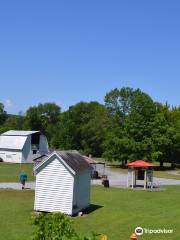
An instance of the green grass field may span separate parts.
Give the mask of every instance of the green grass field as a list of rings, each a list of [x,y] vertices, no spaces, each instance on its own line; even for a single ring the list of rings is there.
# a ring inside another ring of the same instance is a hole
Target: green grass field
[[[26,191],[6,190],[0,190],[0,217],[1,215],[0,224],[0,239],[3,240],[15,240],[30,239],[30,236],[32,231],[31,218],[30,220],[31,213],[33,209],[33,204],[34,192],[32,191]]]
[[[35,180],[35,179],[32,173],[33,168],[33,164],[18,164],[4,163],[0,163],[0,182],[18,182],[19,180],[19,175],[21,170],[23,169],[28,175],[28,181],[32,181]]]
[[[96,205],[96,209],[87,215],[72,218],[74,222],[74,226],[79,233],[86,235],[93,231],[100,233],[106,234],[109,236],[109,240],[128,240],[135,227],[140,226],[153,229],[160,228],[174,229],[174,233],[169,235],[144,235],[138,238],[143,240],[180,240],[180,209],[179,205],[180,193],[180,186],[173,186],[171,187],[166,187],[166,190],[162,192],[151,192],[140,190],[135,190],[119,189],[115,188],[105,189],[101,187],[92,187],[91,203]],[[0,211],[1,215],[0,234],[0,240],[15,240],[30,239],[30,235],[33,230],[30,219],[33,210],[34,192],[30,191],[0,190]]]

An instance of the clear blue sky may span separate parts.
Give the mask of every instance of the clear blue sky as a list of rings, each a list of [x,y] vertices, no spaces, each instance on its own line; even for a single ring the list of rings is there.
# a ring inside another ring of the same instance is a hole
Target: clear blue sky
[[[55,0],[51,1],[41,0],[8,0],[0,2],[0,101],[5,103],[7,112],[16,113],[20,110],[24,111],[31,105],[35,105],[41,102],[55,102],[61,106],[63,110],[82,100],[87,101],[96,100],[102,102],[106,93],[115,87],[120,88],[124,86],[139,88],[151,95],[157,101],[164,102],[168,101],[169,104],[178,106],[180,102],[180,8],[180,0],[153,0],[149,1],[141,0],[90,0]]]

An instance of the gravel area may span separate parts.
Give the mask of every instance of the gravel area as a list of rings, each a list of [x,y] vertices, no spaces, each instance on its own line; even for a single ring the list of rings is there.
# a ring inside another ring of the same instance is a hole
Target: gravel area
[[[126,186],[127,184],[127,174],[125,174],[117,172],[112,171],[110,168],[106,168],[105,174],[107,175],[110,183],[110,186],[118,187],[119,186]],[[158,186],[169,185],[180,185],[180,180],[171,179],[159,178],[154,177],[153,180],[154,184]],[[97,180],[93,180],[93,184],[101,184],[101,181]],[[138,181],[139,184],[143,184],[143,181]]]
[[[3,189],[10,189],[21,190],[22,188],[21,189],[21,184],[19,183],[0,183],[0,188]],[[27,182],[25,188],[25,190],[31,189],[35,189],[35,182]]]

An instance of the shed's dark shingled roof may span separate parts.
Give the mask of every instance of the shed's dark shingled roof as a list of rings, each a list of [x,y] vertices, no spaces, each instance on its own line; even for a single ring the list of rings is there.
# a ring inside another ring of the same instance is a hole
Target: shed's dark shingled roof
[[[68,164],[70,168],[74,170],[75,172],[79,172],[86,169],[91,167],[90,165],[82,155],[77,151],[56,151],[57,154]]]
[[[79,172],[89,168],[91,168],[91,166],[87,161],[78,151],[74,150],[71,150],[67,151],[55,151],[48,156],[44,156],[42,159],[42,161],[37,164],[34,169],[35,170],[36,170],[45,163],[49,158],[51,154],[53,157],[53,153],[56,153],[59,157],[63,159],[63,160],[70,168],[76,172]]]

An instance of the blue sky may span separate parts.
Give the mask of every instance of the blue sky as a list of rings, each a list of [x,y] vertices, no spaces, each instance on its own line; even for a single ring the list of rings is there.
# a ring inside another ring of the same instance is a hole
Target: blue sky
[[[79,0],[57,0],[49,1],[33,0],[29,1],[19,0],[0,1],[0,101],[4,103],[9,113],[16,113],[20,110],[24,112],[31,105],[35,105],[41,102],[55,102],[61,106],[63,110],[80,101],[87,101],[96,100],[103,103],[105,93],[116,87],[120,88],[124,86],[139,88],[151,95],[154,100],[162,102],[167,102],[171,105],[179,106],[180,75],[180,1],[153,0],[149,1],[136,0],[93,0],[89,1]]]

